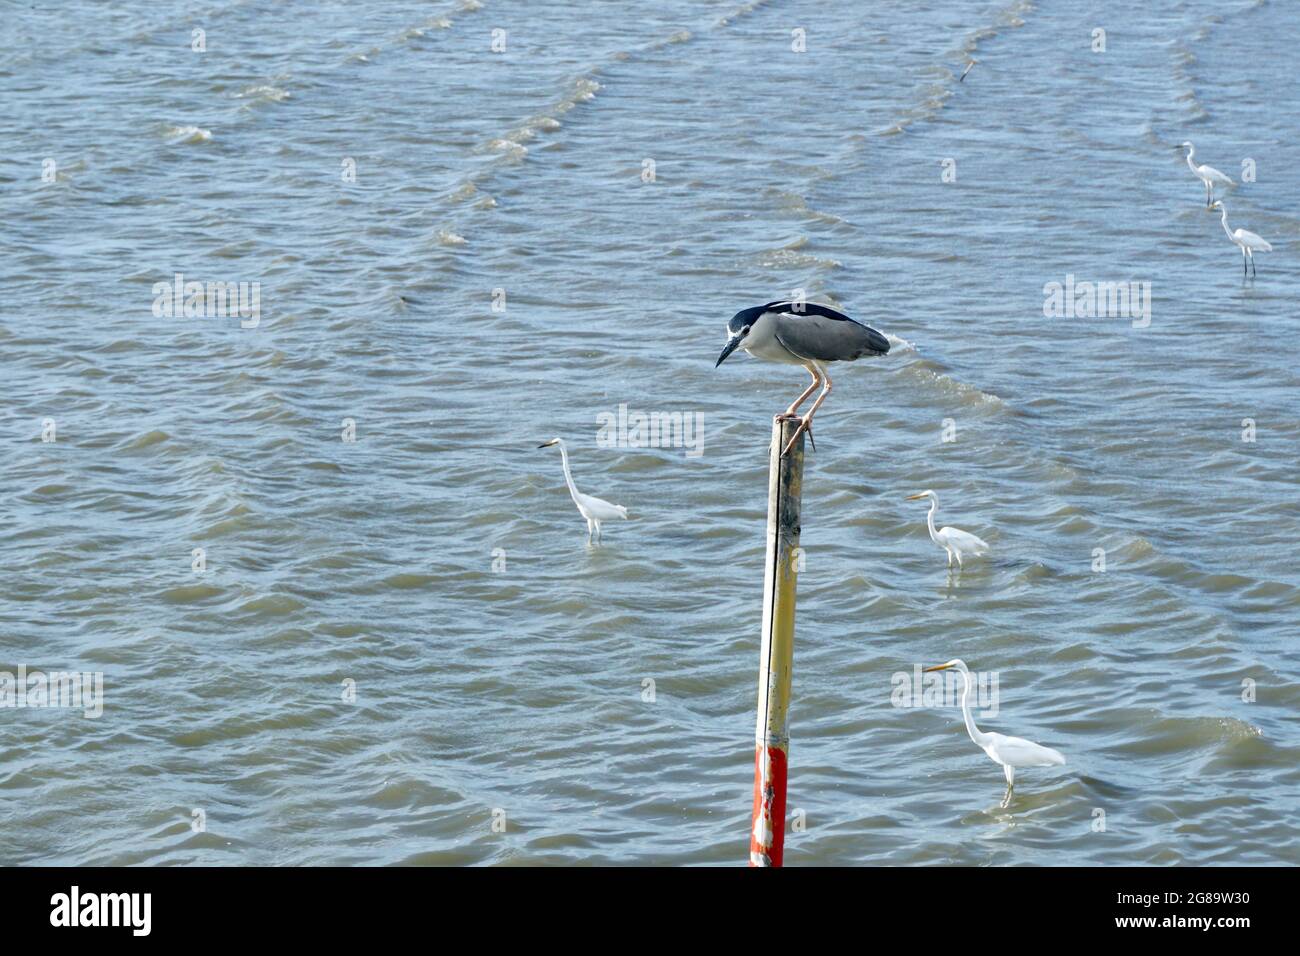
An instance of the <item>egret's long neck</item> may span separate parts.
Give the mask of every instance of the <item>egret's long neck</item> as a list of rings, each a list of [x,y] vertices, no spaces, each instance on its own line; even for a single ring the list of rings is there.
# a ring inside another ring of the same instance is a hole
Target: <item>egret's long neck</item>
[[[980,747],[984,747],[988,739],[988,735],[979,730],[974,721],[972,716],[969,698],[972,687],[972,680],[969,671],[962,670],[964,685],[961,703],[965,725],[972,740]]]
[[[1230,239],[1234,238],[1231,230],[1228,225],[1226,217],[1226,207],[1221,207],[1221,222],[1224,230]]]
[[[573,499],[576,503],[578,499],[578,492],[571,475],[569,461],[565,445],[561,443],[559,447],[561,452],[563,469],[567,485]]]
[[[1196,172],[1196,167],[1193,161],[1194,147],[1189,147],[1188,152],[1186,157],[1186,161],[1190,169],[1194,172]]]
[[[927,520],[930,537],[935,541],[938,541],[935,527],[934,518],[937,508],[937,498],[932,497],[932,502],[927,515]]]

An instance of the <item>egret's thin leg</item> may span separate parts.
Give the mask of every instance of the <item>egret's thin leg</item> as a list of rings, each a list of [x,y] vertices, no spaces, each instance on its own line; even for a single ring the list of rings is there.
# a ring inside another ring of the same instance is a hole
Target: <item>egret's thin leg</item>
[[[777,419],[787,418],[796,416],[797,409],[821,384],[821,379],[815,367],[805,366],[812,376],[813,381],[808,387]]]
[[[1256,276],[1257,274],[1256,268],[1253,259],[1253,252],[1251,252],[1248,257],[1250,261],[1251,271],[1252,277]]]
[[[1004,772],[1007,782],[1009,791],[1014,787],[1014,768],[1009,765],[1004,765]]]
[[[954,550],[959,568],[963,566],[962,558],[960,550]]]
[[[789,453],[801,431],[807,431],[811,440],[811,422],[814,415],[832,390],[832,384],[829,374],[823,370],[824,382],[823,389],[807,414],[803,416],[798,427],[790,439],[782,453],[782,457]]]
[[[593,519],[587,518],[588,536],[588,544],[590,545],[592,542],[593,529],[594,523]]]

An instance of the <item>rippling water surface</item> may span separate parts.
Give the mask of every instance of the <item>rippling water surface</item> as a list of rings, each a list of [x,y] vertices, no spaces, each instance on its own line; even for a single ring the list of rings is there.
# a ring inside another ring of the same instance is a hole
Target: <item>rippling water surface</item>
[[[21,5],[0,35],[0,212],[5,217],[0,336],[6,454],[0,460],[0,667],[103,672],[104,713],[0,708],[0,863],[744,863],[748,836],[769,420],[802,386],[802,372],[738,357],[714,371],[725,320],[737,309],[804,290],[889,333],[891,354],[838,369],[806,471],[789,802],[807,822],[786,844],[790,864],[1181,864],[1300,862],[1298,482],[1300,97],[1290,75],[1300,12],[1285,2],[941,0],[555,4],[496,2],[160,3]],[[1025,771],[1007,809],[999,770],[965,738],[956,708],[893,706],[894,675],[956,656],[998,677],[998,713],[983,724],[1064,750],[1067,767]],[[257,327],[230,317],[154,316],[154,287],[181,271],[188,279],[260,283]],[[1044,284],[1068,280],[1150,282],[1150,320],[1044,317]],[[702,415],[703,453],[599,443],[597,419],[636,411]],[[1273,241],[1251,280],[1174,145],[1184,140],[1240,183],[1226,193],[1231,221]],[[937,490],[940,518],[987,538],[993,554],[950,576],[910,492]],[[548,437],[567,439],[578,485],[630,510],[590,549]]]

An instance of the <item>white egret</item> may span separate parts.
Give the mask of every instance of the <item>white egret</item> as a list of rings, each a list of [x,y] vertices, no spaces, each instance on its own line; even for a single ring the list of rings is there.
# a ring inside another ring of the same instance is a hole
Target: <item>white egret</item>
[[[558,444],[562,457],[562,464],[566,482],[572,498],[580,513],[588,523],[588,544],[592,543],[593,530],[596,544],[600,542],[602,521],[617,518],[628,519],[627,511],[624,506],[616,505],[597,497],[579,492],[572,478],[567,451],[564,441],[557,437],[537,447],[544,448]]]
[[[1272,245],[1255,233],[1240,228],[1233,230],[1229,228],[1226,217],[1226,207],[1220,200],[1216,200],[1210,208],[1220,208],[1222,225],[1230,240],[1240,248],[1243,256],[1243,275],[1246,275],[1246,264],[1249,259],[1251,275],[1255,274],[1253,256],[1256,251],[1273,251]]]
[[[965,663],[959,659],[953,659],[943,664],[924,669],[925,673],[940,671],[955,668],[962,674],[964,682],[961,703],[965,725],[971,739],[978,746],[995,762],[1003,766],[1008,789],[1002,806],[1008,806],[1014,785],[1015,768],[1063,765],[1067,761],[1060,752],[1025,739],[993,732],[983,732],[976,725],[972,716],[969,698],[972,686],[971,675]]]
[[[944,527],[936,532],[934,518],[937,507],[937,496],[935,492],[928,489],[917,494],[908,496],[907,500],[916,500],[930,497],[931,504],[927,517],[928,528],[931,539],[945,550],[948,556],[948,566],[951,567],[954,556],[961,568],[963,554],[978,556],[984,555],[989,549],[989,545],[977,536],[953,527]]]
[[[1189,141],[1181,144],[1174,148],[1187,150],[1186,160],[1187,164],[1196,177],[1201,180],[1206,189],[1206,203],[1208,208],[1213,197],[1213,188],[1215,184],[1233,185],[1233,180],[1222,172],[1207,165],[1198,165],[1193,162],[1194,150],[1193,144]]]

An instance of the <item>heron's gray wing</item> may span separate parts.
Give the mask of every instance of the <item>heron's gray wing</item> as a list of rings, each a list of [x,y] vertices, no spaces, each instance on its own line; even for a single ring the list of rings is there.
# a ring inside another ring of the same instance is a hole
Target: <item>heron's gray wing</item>
[[[889,343],[884,335],[828,307],[806,302],[798,312],[793,305],[788,310],[780,309],[781,303],[776,307],[775,334],[782,346],[799,357],[819,361],[851,361],[865,356],[886,354],[889,350]]]

